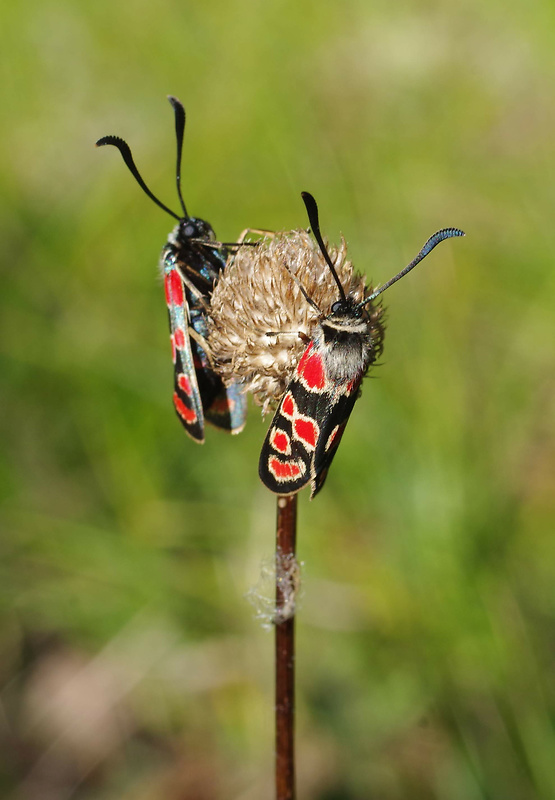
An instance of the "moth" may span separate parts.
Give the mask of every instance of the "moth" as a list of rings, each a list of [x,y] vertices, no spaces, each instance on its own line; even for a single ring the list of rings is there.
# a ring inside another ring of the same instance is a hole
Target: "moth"
[[[207,316],[212,290],[225,267],[230,246],[217,241],[211,225],[204,220],[189,215],[181,192],[181,163],[186,116],[184,107],[177,98],[169,95],[168,99],[174,110],[177,147],[176,174],[177,192],[182,211],[182,216],[171,210],[154,195],[143,180],[135,164],[128,144],[118,136],[104,136],[96,142],[96,146],[113,145],[118,149],[126,165],[144,192],[163,210],[176,219],[177,223],[162,250],[159,264],[164,280],[166,303],[168,308],[174,375],[173,405],[185,430],[195,442],[204,443],[204,421],[233,433],[239,433],[244,427],[246,416],[246,398],[235,384],[226,388],[213,368],[207,343]]]
[[[299,287],[306,300],[320,314],[303,354],[276,411],[264,442],[260,456],[259,473],[262,482],[273,492],[283,495],[295,494],[307,485],[311,484],[311,499],[321,490],[359,393],[361,381],[380,353],[383,330],[376,321],[379,317],[373,304],[377,297],[412,269],[443,240],[465,235],[459,228],[443,228],[429,238],[415,258],[400,272],[359,302],[346,294],[321,236],[317,204],[311,193],[303,192],[302,196],[307,210],[311,229],[338,289],[338,298],[332,305],[329,313],[323,313],[303,288]]]

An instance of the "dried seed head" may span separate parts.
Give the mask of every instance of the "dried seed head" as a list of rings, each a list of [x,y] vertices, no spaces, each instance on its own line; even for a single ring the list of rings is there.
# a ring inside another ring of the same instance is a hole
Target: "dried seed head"
[[[241,248],[228,263],[212,294],[209,330],[210,349],[217,369],[225,383],[236,382],[254,395],[255,402],[263,407],[263,414],[281,398],[306,347],[306,337],[311,338],[314,327],[320,319],[330,313],[332,305],[339,299],[338,288],[317,244],[305,230],[278,233],[264,239],[258,247]],[[360,303],[371,290],[365,286],[365,277],[353,272],[352,263],[346,259],[346,244],[343,238],[340,247],[330,246],[329,254],[347,296]],[[367,309],[379,326],[381,307]],[[321,314],[303,296],[300,285],[320,310]]]

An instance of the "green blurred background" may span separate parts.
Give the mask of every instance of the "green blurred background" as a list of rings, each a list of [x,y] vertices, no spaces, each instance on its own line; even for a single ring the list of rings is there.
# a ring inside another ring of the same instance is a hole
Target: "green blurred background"
[[[143,196],[115,151],[94,149],[95,139],[110,132],[126,138],[149,185],[167,203],[177,208],[173,178],[175,151],[169,92],[181,98],[188,112],[183,187],[190,212],[210,220],[221,239],[232,240],[248,225],[282,230],[307,225],[299,191],[311,190],[319,201],[323,231],[333,241],[345,233],[355,265],[381,283],[409,261],[433,230],[456,224],[468,237],[444,244],[387,296],[388,322],[383,363],[366,382],[324,491],[313,503],[301,496],[298,552],[305,563],[304,596],[298,624],[298,781],[302,800],[523,800],[555,797],[555,554],[554,379],[555,7],[550,0],[312,3],[305,0],[107,3],[31,0],[0,11],[2,59],[0,373],[2,407],[0,585],[0,795],[15,800],[247,800],[273,796],[272,636],[261,628],[244,597],[273,548],[275,502],[257,478],[258,453],[268,424],[254,408],[240,438],[210,430],[203,448],[186,439],[171,407],[172,380],[165,305],[155,262],[173,222]]]

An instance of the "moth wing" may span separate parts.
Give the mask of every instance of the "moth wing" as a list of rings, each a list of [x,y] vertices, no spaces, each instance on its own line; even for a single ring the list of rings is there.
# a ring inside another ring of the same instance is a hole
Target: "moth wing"
[[[299,402],[304,416],[308,416],[302,384],[293,377],[286,391],[275,414],[262,447],[259,464],[259,476],[268,489],[274,493],[286,495],[294,494],[306,486],[311,481],[311,464],[313,447],[308,448],[295,434],[295,423],[299,413]]]
[[[169,316],[170,334],[174,364],[174,386],[173,401],[176,412],[187,433],[198,443],[204,443],[204,419],[201,395],[199,389],[189,334],[189,314],[183,282],[176,268],[167,260],[164,265],[164,281]]]
[[[274,416],[262,448],[259,465],[259,474],[262,481],[271,491],[280,494],[295,494],[315,478],[314,459],[330,409],[333,405],[336,391],[335,385],[326,379],[321,358],[310,343],[302,358]]]
[[[234,434],[241,432],[246,422],[247,404],[246,397],[235,384],[229,387],[225,387],[221,379],[214,371],[210,361],[205,351],[197,339],[193,339],[190,343],[198,386],[205,419],[213,425]],[[189,314],[191,326],[203,342],[207,339],[208,332],[204,308],[198,304],[199,297],[206,303],[204,296],[198,294],[194,295],[191,289],[187,288],[187,296],[189,300]]]
[[[331,406],[322,422],[319,439],[315,449],[311,467],[312,471],[311,482],[311,500],[320,491],[324,484],[332,461],[338,448],[345,428],[358,396],[361,381],[362,377],[343,388],[336,391],[335,396],[331,398]]]
[[[323,485],[343,432],[357,398],[362,374],[347,383],[337,383],[328,379],[321,356],[310,342],[298,365],[293,378],[273,418],[261,452],[259,474],[263,482],[270,490],[279,494],[294,494],[311,482],[311,499],[319,492]]]
[[[205,417],[208,422],[217,427],[235,434],[241,433],[246,423],[247,405],[247,399],[245,394],[241,393],[240,388],[236,383],[226,388],[222,383],[221,388],[209,407],[205,409]]]

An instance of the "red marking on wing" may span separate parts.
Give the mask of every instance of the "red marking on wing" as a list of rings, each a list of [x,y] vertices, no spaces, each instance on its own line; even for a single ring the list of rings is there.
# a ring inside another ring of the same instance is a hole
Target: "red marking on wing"
[[[176,328],[174,335],[175,339],[175,344],[177,348],[182,349],[185,347],[185,334],[181,328]]]
[[[274,449],[283,454],[286,455],[290,454],[291,450],[289,437],[285,431],[275,428],[270,435],[270,443]]]
[[[318,427],[315,422],[307,418],[298,418],[294,420],[293,425],[294,431],[297,437],[307,444],[311,449],[315,448],[318,435]]]
[[[223,397],[214,401],[210,406],[210,412],[218,414],[224,414],[231,411],[233,409],[234,403],[233,399],[228,397]]]
[[[298,375],[302,378],[308,389],[315,391],[320,391],[326,386],[326,378],[322,359],[318,353],[312,353],[312,343],[305,352],[298,365],[297,370]]]
[[[170,273],[165,275],[165,289],[166,301],[169,306],[173,305],[182,306],[185,300],[184,296],[183,285],[180,277],[176,270],[172,269]]]
[[[282,402],[280,410],[283,415],[288,418],[291,419],[296,415],[297,411],[297,407],[292,395],[290,391],[285,396]]]
[[[326,452],[335,446],[338,446],[347,423],[343,423],[343,424],[336,426],[332,431],[326,443],[325,448]]]
[[[182,419],[188,424],[192,424],[197,421],[197,416],[194,410],[187,407],[174,391],[173,398],[173,402],[177,412]]]
[[[297,478],[302,475],[302,469],[298,462],[292,461],[281,462],[277,457],[270,457],[268,463],[269,470],[279,482],[288,479]]]
[[[167,272],[164,277],[164,286],[166,302],[167,305],[170,306],[172,301],[171,294],[170,278]]]
[[[191,384],[189,378],[183,373],[178,375],[177,382],[179,387],[183,390],[185,394],[191,397],[193,393]]]

